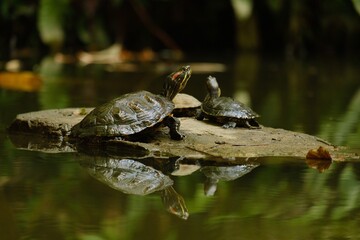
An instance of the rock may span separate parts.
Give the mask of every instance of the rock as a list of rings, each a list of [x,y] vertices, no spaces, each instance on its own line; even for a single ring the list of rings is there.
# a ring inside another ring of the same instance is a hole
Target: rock
[[[82,120],[86,114],[90,112],[93,108],[70,108],[66,109],[55,109],[19,114],[10,126],[8,130],[13,133],[16,132],[23,132],[30,133],[39,134],[54,138],[62,138],[68,134],[73,125]]]
[[[17,115],[17,116],[8,129],[10,139],[16,147],[24,149],[51,152],[72,152],[75,150],[63,141],[63,139],[70,131],[71,127],[81,120],[86,114],[92,110],[92,108],[70,108],[68,109],[55,109],[32,112]]]
[[[322,147],[328,151],[334,161],[359,158],[351,153],[346,153],[342,148],[336,147],[317,137],[301,133],[267,127],[263,127],[260,129],[247,129],[243,128],[225,129],[218,125],[205,121],[201,121],[191,118],[180,118],[181,124],[180,131],[186,135],[185,139],[181,141],[175,141],[170,139],[168,133],[168,128],[159,128],[152,138],[150,142],[132,142],[117,140],[110,140],[100,146],[106,150],[116,152],[128,151],[144,155],[149,154],[156,157],[179,156],[196,159],[209,159],[215,161],[233,161],[240,158],[255,158],[272,156],[279,157],[296,157],[305,159],[307,153],[311,149]],[[14,144],[19,147],[35,150],[58,151],[74,151],[67,142],[67,137],[72,126],[79,122],[92,108],[70,108],[65,109],[46,110],[37,112],[32,112],[18,115],[9,128],[10,137]],[[92,151],[95,146],[91,146]]]

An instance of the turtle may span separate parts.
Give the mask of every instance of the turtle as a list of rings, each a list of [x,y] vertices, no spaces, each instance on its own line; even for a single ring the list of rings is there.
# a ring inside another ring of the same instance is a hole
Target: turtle
[[[201,103],[198,99],[193,96],[190,95],[185,93],[178,93],[173,100],[174,104],[175,104],[175,108],[173,111],[173,115],[176,117],[194,117],[198,115],[200,111]]]
[[[225,128],[246,127],[246,128],[255,129],[260,128],[259,123],[254,119],[260,116],[253,111],[253,110],[242,103],[233,99],[229,97],[221,97],[221,91],[215,77],[209,76],[206,82],[208,93],[203,102],[201,106],[201,111],[197,118],[198,120],[202,120],[206,118],[212,121],[223,124],[222,127]]]
[[[79,138],[90,138],[94,139],[99,138],[114,138],[126,140],[130,140],[135,136],[142,136],[150,130],[156,127],[161,123],[169,127],[170,137],[175,140],[181,140],[185,136],[179,132],[180,121],[171,115],[175,105],[172,101],[177,93],[184,89],[192,72],[190,66],[183,66],[176,71],[168,75],[165,80],[161,94],[156,94],[146,91],[140,91],[123,95],[99,106],[94,109],[80,122],[72,127],[70,137]]]

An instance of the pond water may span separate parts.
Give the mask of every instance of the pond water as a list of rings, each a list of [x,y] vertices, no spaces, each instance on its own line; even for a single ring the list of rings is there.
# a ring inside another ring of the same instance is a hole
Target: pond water
[[[171,186],[146,195],[125,193],[115,188],[105,175],[111,172],[112,176],[125,176],[115,165],[102,172],[99,166],[110,161],[119,162],[117,157],[87,155],[82,153],[49,153],[17,149],[10,140],[5,130],[18,113],[64,107],[95,106],[126,92],[145,89],[155,92],[161,89],[162,77],[171,71],[171,65],[162,63],[157,64],[108,66],[90,65],[86,66],[60,65],[48,58],[39,63],[37,70],[44,84],[38,91],[28,92],[0,89],[0,239],[224,239],[354,239],[360,235],[360,161],[335,162],[315,170],[314,164],[303,159],[271,157],[245,160],[241,166],[218,166],[214,163],[204,168],[204,163],[186,163],[195,167],[192,174],[179,176],[167,159],[140,160],[144,167],[162,175],[174,182]],[[224,95],[232,96],[249,105],[261,115],[259,122],[264,125],[312,134],[338,145],[348,146],[352,152],[360,154],[360,74],[359,61],[351,59],[325,59],[302,62],[260,57],[252,55],[241,55],[221,60],[214,58],[207,59],[207,64],[202,60],[189,61],[194,70],[193,75],[185,91],[201,99],[205,96],[204,79],[210,74],[217,77]]]

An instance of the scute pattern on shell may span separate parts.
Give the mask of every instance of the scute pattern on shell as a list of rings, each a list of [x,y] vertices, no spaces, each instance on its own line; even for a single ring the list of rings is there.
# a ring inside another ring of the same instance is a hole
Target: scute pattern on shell
[[[227,97],[217,97],[219,98],[214,98],[207,101],[203,103],[202,108],[203,112],[209,116],[220,117],[236,118],[241,119],[252,119],[260,116],[251,109],[242,103],[234,100],[234,99]]]
[[[160,122],[174,110],[174,104],[169,100],[162,96],[145,91],[140,91],[134,93],[126,94],[102,105],[96,108],[91,112],[79,123],[73,127],[72,132],[74,136],[84,137],[91,136],[105,136],[109,137],[116,136],[125,136],[138,133],[147,128],[151,127]]]

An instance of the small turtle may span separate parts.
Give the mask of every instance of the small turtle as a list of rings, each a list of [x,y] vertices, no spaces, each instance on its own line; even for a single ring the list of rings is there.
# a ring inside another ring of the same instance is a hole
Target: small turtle
[[[172,101],[177,93],[184,89],[191,74],[191,70],[190,66],[184,66],[167,76],[164,85],[162,93],[158,95],[146,91],[142,91],[126,94],[110,101],[94,109],[79,123],[74,126],[71,130],[70,137],[87,138],[95,138],[99,137],[112,138],[131,139],[132,136],[141,134],[146,130],[152,129],[162,123],[169,127],[171,139],[180,140],[184,137],[179,131],[180,121],[172,116],[170,116],[175,106]]]
[[[174,104],[175,104],[175,108],[173,111],[173,115],[176,117],[194,117],[199,115],[200,111],[201,103],[199,100],[192,96],[184,93],[178,93],[173,100]]]
[[[229,97],[220,97],[221,92],[215,77],[209,76],[206,83],[207,87],[208,93],[203,102],[201,106],[201,112],[197,118],[198,120],[202,120],[205,118],[209,119],[209,120],[223,124],[223,128],[233,128],[239,126],[250,128],[260,128],[260,124],[254,119],[260,116],[242,103],[235,100]]]

